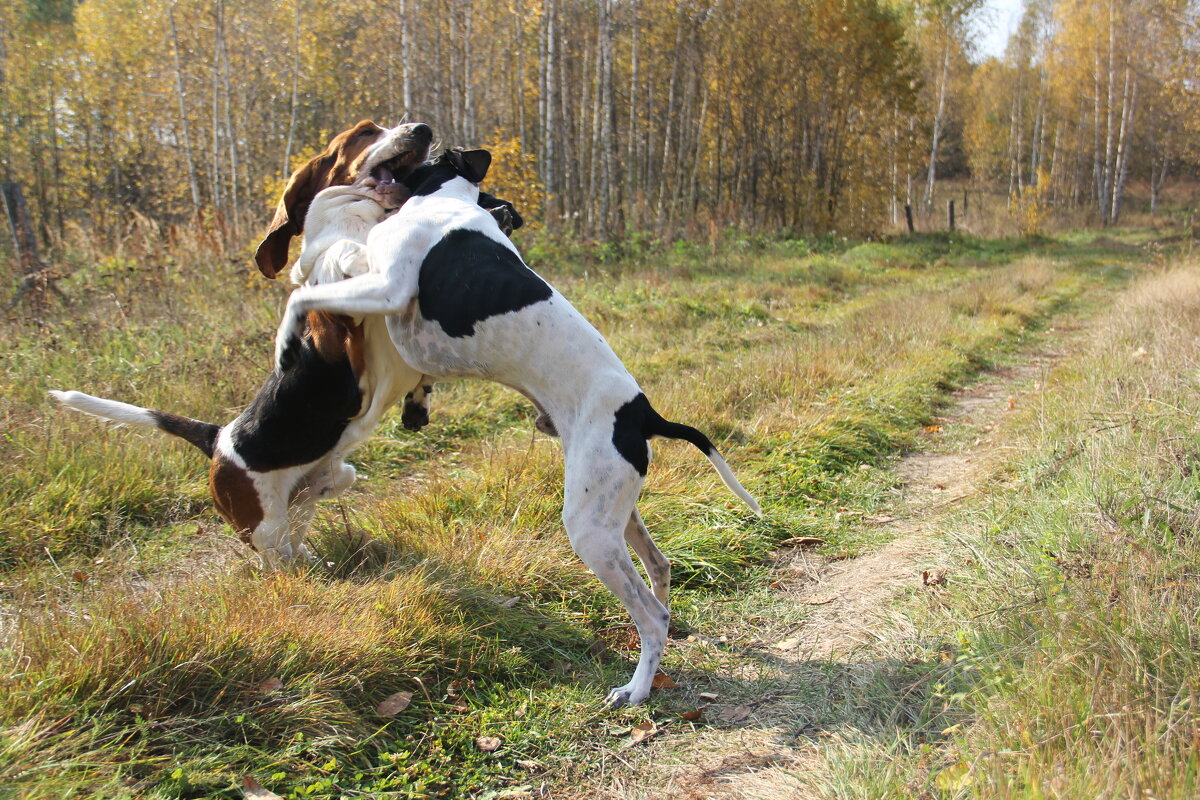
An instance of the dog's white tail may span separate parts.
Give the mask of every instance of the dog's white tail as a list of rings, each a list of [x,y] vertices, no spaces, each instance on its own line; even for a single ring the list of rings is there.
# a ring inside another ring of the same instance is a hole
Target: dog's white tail
[[[182,416],[144,408],[117,401],[100,398],[79,392],[50,390],[50,394],[63,405],[75,410],[120,424],[130,424],[156,428],[170,434],[180,437],[202,450],[208,457],[212,457],[219,426]]]
[[[756,516],[762,517],[763,513],[759,504],[755,499],[739,482],[729,466],[714,446],[705,454],[714,466],[725,485],[735,494],[743,500]]]
[[[728,465],[707,436],[697,429],[691,426],[666,420],[653,409],[643,394],[629,404],[618,415],[629,413],[639,416],[642,435],[648,438],[656,436],[686,440],[703,452],[716,469],[722,480],[729,489],[746,503],[756,516],[763,517],[760,505],[740,483]]]
[[[50,394],[63,405],[78,411],[122,424],[133,424],[152,427],[158,427],[157,421],[150,410],[121,402],[100,398],[79,392],[50,390]]]

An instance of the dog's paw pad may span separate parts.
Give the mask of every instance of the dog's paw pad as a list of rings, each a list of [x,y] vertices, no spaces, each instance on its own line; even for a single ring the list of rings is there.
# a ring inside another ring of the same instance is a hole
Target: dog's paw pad
[[[605,699],[605,705],[610,709],[615,710],[629,704],[630,692],[627,688],[622,687],[613,689]]]

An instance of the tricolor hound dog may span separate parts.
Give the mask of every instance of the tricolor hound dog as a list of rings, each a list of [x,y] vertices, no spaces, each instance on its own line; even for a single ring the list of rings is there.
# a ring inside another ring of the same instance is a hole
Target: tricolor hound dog
[[[362,419],[364,408],[378,402],[385,392],[374,392],[364,346],[367,330],[341,315],[314,313],[307,318],[305,335],[291,343],[288,369],[273,371],[252,402],[235,420],[223,426],[76,392],[50,392],[62,405],[115,422],[154,427],[193,443],[211,459],[209,478],[211,495],[220,513],[271,569],[298,557],[313,559],[303,543],[318,500],[336,496],[353,484],[356,471],[342,460],[363,437],[352,434],[351,419]],[[333,187],[322,192],[311,205],[310,228],[318,216],[355,223],[339,228],[338,247],[325,258],[315,257],[313,267],[348,270],[345,275],[355,274],[365,259],[353,259],[352,228],[362,226],[362,237],[385,214],[390,193],[357,185]],[[412,391],[421,385],[421,375],[394,355],[386,366],[386,383]],[[341,212],[327,217],[320,214],[326,201]],[[312,255],[307,240],[304,254]],[[415,413],[406,406],[406,418]]]
[[[391,338],[404,361],[433,378],[483,378],[509,385],[532,400],[561,437],[565,461],[564,523],[574,551],[627,608],[641,637],[642,651],[632,681],[611,691],[606,701],[611,707],[638,703],[647,697],[666,641],[670,563],[652,541],[635,507],[651,457],[647,439],[657,436],[686,439],[706,454],[727,486],[760,515],[761,511],[708,439],[697,429],[665,420],[656,411],[600,333],[557,291],[528,267],[489,214],[477,205],[478,187],[491,161],[486,150],[451,151],[413,170],[404,181],[413,195],[401,210],[374,228],[367,238],[369,273],[332,284],[298,288],[291,294],[276,340],[277,363],[284,368],[293,361],[306,314],[316,310],[339,314],[385,316]],[[645,586],[625,545],[637,552],[650,578],[652,589]]]
[[[348,317],[316,312],[307,316],[305,336],[292,342],[287,369],[273,371],[251,404],[226,427],[76,392],[50,392],[65,406],[116,422],[155,427],[193,443],[210,458],[210,491],[220,513],[271,569],[296,557],[312,559],[303,542],[318,500],[338,495],[354,483],[355,471],[343,458],[373,430],[383,413],[406,394],[404,424],[413,429],[429,421],[422,375],[401,361],[382,322],[368,319],[363,326]],[[358,161],[355,185],[333,185],[310,198],[294,191],[290,209],[295,216],[297,199],[302,197],[309,230],[292,278],[320,284],[363,273],[366,268],[364,246],[369,230],[409,197],[407,189],[396,180],[426,159],[432,135],[427,126],[403,126],[377,135]],[[319,156],[296,173],[311,175]],[[337,138],[352,142],[361,138],[349,132]]]

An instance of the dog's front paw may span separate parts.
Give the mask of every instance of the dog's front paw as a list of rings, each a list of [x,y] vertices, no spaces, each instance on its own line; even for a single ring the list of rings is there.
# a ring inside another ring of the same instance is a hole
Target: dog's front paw
[[[503,205],[488,209],[489,213],[493,216],[502,231],[506,236],[510,236],[515,228],[513,212],[510,206]]]

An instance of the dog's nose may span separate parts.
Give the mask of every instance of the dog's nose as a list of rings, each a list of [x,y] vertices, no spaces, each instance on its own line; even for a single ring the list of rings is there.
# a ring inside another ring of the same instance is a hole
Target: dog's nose
[[[422,123],[413,124],[409,132],[410,136],[426,139],[432,139],[433,132],[429,125]]]

